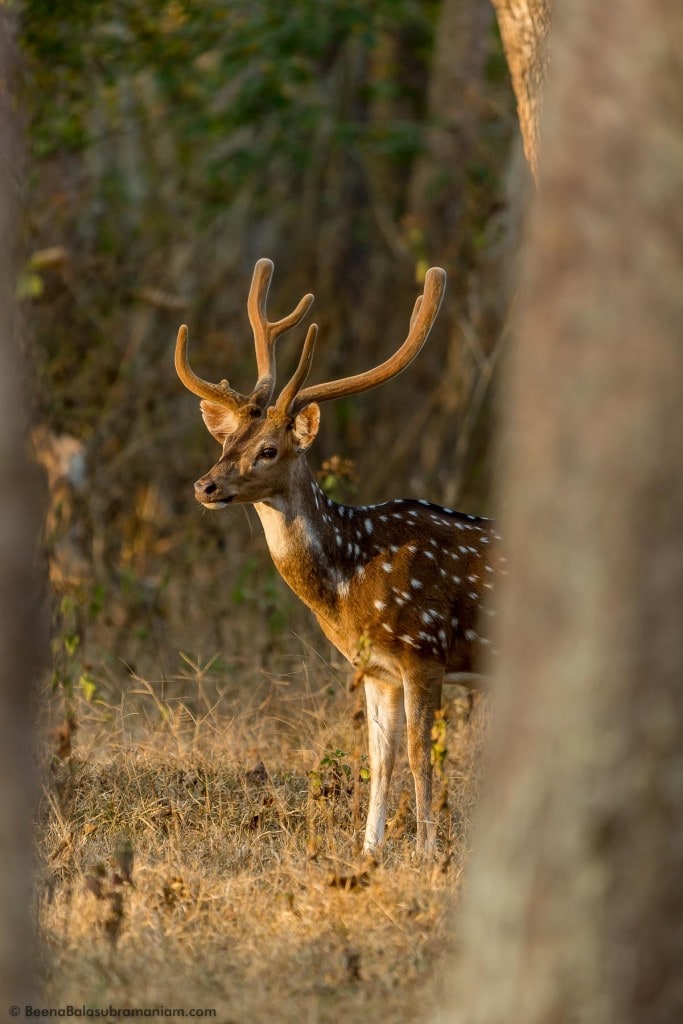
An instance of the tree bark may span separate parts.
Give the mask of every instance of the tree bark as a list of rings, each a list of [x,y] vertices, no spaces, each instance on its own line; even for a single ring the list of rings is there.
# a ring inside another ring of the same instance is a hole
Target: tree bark
[[[538,181],[539,165],[539,129],[543,97],[543,90],[548,60],[547,37],[550,26],[550,9],[549,0],[492,0],[497,16],[502,40],[515,93],[525,155],[535,180]]]
[[[545,116],[540,193],[528,227],[522,273],[521,308],[504,391],[501,432],[501,504],[511,570],[502,608],[501,657],[490,759],[467,889],[458,920],[458,956],[449,988],[451,1007],[438,1020],[468,1024],[675,1024],[683,1019],[683,532],[683,347],[681,191],[683,183],[680,112],[683,108],[682,8],[678,0],[660,2],[557,0],[553,43],[553,65]]]
[[[11,24],[7,8],[0,8],[0,494],[0,610],[1,614],[0,645],[0,923],[0,1013],[6,1014],[10,1006],[27,1003],[31,987],[31,942],[30,897],[32,860],[30,830],[34,791],[30,708],[37,653],[41,650],[42,632],[36,625],[35,549],[39,516],[34,471],[28,456],[21,405],[21,374],[15,334],[14,295],[15,178],[18,145],[10,123],[13,109],[10,92],[13,62]]]

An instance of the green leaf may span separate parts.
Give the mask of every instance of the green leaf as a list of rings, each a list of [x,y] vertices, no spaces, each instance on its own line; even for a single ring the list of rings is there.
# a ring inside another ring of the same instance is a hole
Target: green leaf
[[[18,300],[36,299],[42,296],[44,289],[44,284],[40,275],[32,272],[23,272],[18,277],[16,291]]]
[[[70,657],[74,656],[80,644],[80,636],[77,634],[73,634],[64,636],[64,647],[67,653]]]
[[[78,685],[82,692],[86,701],[91,704],[97,693],[97,686],[95,682],[88,673],[82,673],[78,681]]]

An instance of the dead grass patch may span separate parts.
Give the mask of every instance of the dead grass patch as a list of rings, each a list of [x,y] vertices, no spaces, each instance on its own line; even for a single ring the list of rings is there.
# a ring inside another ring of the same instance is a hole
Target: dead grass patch
[[[415,828],[411,778],[404,758],[397,767],[386,847],[381,865],[364,862],[359,852],[367,800],[365,723],[354,714],[356,700],[333,674],[315,691],[304,668],[297,678],[235,677],[186,663],[180,677],[162,685],[136,678],[117,701],[75,697],[70,714],[77,728],[69,756],[56,756],[54,735],[45,749],[44,788],[37,825],[39,857],[36,914],[44,1005],[215,1008],[220,1021],[335,1022],[360,1011],[398,1022],[421,1019],[420,1000],[445,952],[448,918],[466,858],[486,706],[479,704],[468,722],[456,702],[449,716],[443,776],[436,786],[440,854],[435,864],[419,865],[412,860]]]

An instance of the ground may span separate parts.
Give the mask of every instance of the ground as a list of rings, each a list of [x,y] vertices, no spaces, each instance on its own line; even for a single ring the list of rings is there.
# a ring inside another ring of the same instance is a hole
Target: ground
[[[44,785],[37,822],[39,862],[36,908],[41,1006],[66,1006],[216,1010],[215,1020],[315,1024],[374,1014],[390,1022],[423,1019],[426,1001],[438,1000],[437,979],[467,854],[487,705],[453,699],[434,736],[434,757],[442,768],[434,799],[439,821],[439,852],[435,863],[416,864],[412,781],[403,755],[393,784],[388,835],[382,863],[364,861],[360,849],[367,795],[366,737],[360,690],[350,690],[347,673],[329,666],[322,674],[316,657],[317,690],[307,660],[287,675],[227,671],[219,662],[204,667],[185,663],[177,678],[161,683],[133,676],[114,701],[80,688],[70,701],[69,723],[63,719],[63,692],[45,694],[40,746]]]

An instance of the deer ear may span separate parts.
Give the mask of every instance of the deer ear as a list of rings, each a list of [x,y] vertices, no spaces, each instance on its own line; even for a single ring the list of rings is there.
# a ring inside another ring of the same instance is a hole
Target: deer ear
[[[222,445],[228,435],[234,432],[237,426],[237,415],[235,411],[225,406],[202,399],[200,406],[202,416],[207,429],[217,442]]]
[[[294,421],[293,428],[293,433],[299,448],[302,451],[308,449],[315,439],[318,432],[320,421],[320,407],[315,403],[311,403],[298,413]]]

